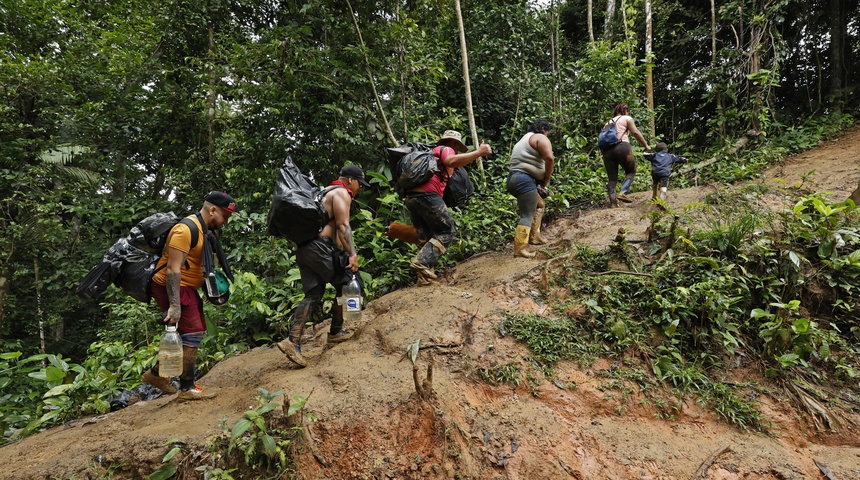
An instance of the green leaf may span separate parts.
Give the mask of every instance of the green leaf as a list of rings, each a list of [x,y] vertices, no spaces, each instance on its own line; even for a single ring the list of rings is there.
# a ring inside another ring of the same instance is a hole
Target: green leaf
[[[165,480],[171,478],[176,472],[176,466],[172,464],[166,464],[161,467],[147,477],[150,480]]]
[[[63,384],[52,388],[46,392],[43,396],[43,398],[46,398],[61,395],[67,391],[75,387],[75,384]]]
[[[170,461],[175,455],[181,451],[181,447],[174,447],[165,455],[162,461],[162,463],[166,463]]]
[[[230,443],[236,442],[234,441],[241,436],[252,426],[252,422],[247,418],[243,417],[236,422],[233,427],[231,435]]]
[[[273,458],[278,454],[278,449],[275,441],[273,437],[265,433],[262,438],[263,451],[269,458]]]
[[[257,411],[260,415],[262,415],[269,412],[273,410],[278,406],[275,402],[270,402],[258,408]]]
[[[290,402],[290,406],[286,415],[290,416],[294,414],[305,406],[307,401],[307,397],[297,395],[292,398]]]

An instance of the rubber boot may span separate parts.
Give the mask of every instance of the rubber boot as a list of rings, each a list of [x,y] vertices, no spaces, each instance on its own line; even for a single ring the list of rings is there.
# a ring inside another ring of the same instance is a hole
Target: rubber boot
[[[609,204],[610,208],[617,208],[618,206],[616,195],[614,187],[608,187],[607,190],[609,198]]]
[[[544,207],[538,207],[535,212],[534,216],[532,220],[532,225],[528,243],[532,245],[543,245],[547,242],[542,238],[541,233],[541,224],[544,211]]]
[[[514,250],[515,256],[527,258],[533,258],[536,254],[527,250],[528,241],[531,228],[523,225],[517,225],[514,240]]]
[[[626,203],[630,203],[633,201],[626,195],[630,192],[630,188],[633,180],[629,178],[625,178],[621,184],[621,190],[617,197],[617,199]]]
[[[655,200],[658,196],[658,192],[659,188],[658,184],[654,183],[652,187],[652,198],[650,199]]]

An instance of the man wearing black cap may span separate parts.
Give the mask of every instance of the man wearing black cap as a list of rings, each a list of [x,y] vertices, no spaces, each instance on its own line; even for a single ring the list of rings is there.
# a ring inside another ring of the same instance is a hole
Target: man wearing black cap
[[[183,343],[183,372],[180,377],[180,391],[178,398],[182,400],[195,400],[214,397],[195,384],[195,369],[198,346],[206,330],[202,299],[197,291],[204,283],[203,259],[205,231],[225,226],[232,215],[236,215],[234,198],[223,192],[212,191],[205,197],[203,206],[198,213],[186,217],[190,222],[176,224],[169,233],[164,251],[156,266],[156,273],[152,276],[151,290],[152,296],[163,313],[165,322],[176,326]],[[169,394],[177,392],[165,377],[158,376],[158,363],[142,375],[142,380]],[[197,231],[197,242],[192,246],[192,225]]]
[[[342,288],[346,279],[344,274],[346,270],[357,272],[358,268],[357,253],[350,224],[350,208],[352,200],[361,188],[371,186],[366,180],[362,169],[355,165],[346,165],[341,169],[339,178],[331,183],[332,188],[324,195],[322,202],[331,221],[325,225],[317,237],[299,246],[296,253],[303,289],[305,296],[296,309],[288,337],[277,344],[280,350],[293,362],[301,367],[308,365],[301,354],[301,339],[304,328],[314,312],[320,307],[327,282],[335,287],[338,297],[342,296]],[[332,345],[351,338],[352,332],[343,329],[343,306],[335,304],[332,308],[332,318],[327,344]]]

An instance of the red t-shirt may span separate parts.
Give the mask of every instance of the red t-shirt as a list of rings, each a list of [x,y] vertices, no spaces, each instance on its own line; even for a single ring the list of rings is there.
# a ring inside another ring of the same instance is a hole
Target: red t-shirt
[[[438,146],[433,149],[434,154],[441,165],[439,165],[440,171],[432,176],[427,182],[416,189],[420,191],[436,193],[442,197],[449,178],[453,174],[454,168],[447,165],[447,160],[456,154],[453,148],[445,146]]]

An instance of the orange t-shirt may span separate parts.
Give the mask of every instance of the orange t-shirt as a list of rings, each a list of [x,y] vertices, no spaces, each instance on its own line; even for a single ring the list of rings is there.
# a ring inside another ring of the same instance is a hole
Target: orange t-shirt
[[[165,248],[156,266],[157,271],[153,276],[152,281],[159,285],[166,286],[167,263],[171,248],[187,253],[187,268],[184,263],[181,268],[181,281],[180,286],[198,289],[204,284],[203,266],[202,262],[204,237],[201,226],[195,215],[191,215],[187,217],[197,225],[199,233],[197,244],[194,248],[190,248],[191,242],[191,229],[186,225],[180,222],[172,228],[168,236]]]

